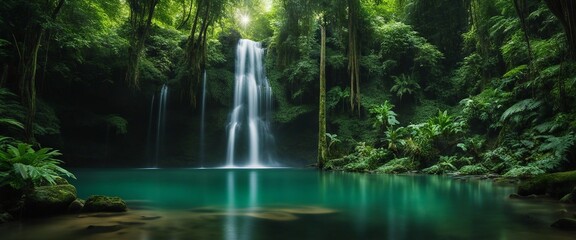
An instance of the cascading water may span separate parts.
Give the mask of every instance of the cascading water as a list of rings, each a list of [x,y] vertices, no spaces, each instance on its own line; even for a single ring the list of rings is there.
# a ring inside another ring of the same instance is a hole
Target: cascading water
[[[272,103],[272,90],[265,75],[263,63],[264,50],[260,43],[245,39],[241,39],[238,43],[236,57],[234,99],[234,104],[228,125],[228,139],[226,167],[241,167],[258,168],[274,166],[275,164],[272,158],[274,143],[274,139],[270,131],[270,122]]]
[[[207,75],[205,70],[203,74],[202,91],[202,99],[201,112],[200,133],[200,145],[199,143],[200,150],[199,148],[200,167],[202,168],[204,167],[205,155],[205,116],[206,94],[206,87]]]
[[[155,157],[156,163],[156,167],[158,167],[159,157],[159,156],[161,149],[161,144],[165,141],[163,141],[165,130],[166,105],[166,103],[168,95],[168,87],[165,83],[161,89],[158,110],[156,144],[156,153]]]
[[[158,97],[156,108],[155,105],[155,98],[156,94],[153,95],[151,102],[149,121],[148,130],[148,153],[150,157],[152,162],[150,165],[152,167],[158,167],[159,163],[159,157],[162,150],[163,139],[165,134],[165,127],[166,109],[168,94],[168,86],[165,84],[161,86],[159,98]],[[154,115],[154,110],[158,111],[156,115]],[[152,148],[154,151],[150,151]]]

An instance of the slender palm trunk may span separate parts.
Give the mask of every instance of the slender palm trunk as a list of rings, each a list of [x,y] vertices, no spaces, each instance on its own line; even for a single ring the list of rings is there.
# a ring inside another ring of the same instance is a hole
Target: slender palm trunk
[[[327,148],[326,125],[326,85],[325,66],[326,38],[326,34],[325,25],[320,25],[321,33],[321,45],[320,68],[320,77],[319,112],[319,121],[318,160],[318,168],[322,169],[324,166],[327,159]]]

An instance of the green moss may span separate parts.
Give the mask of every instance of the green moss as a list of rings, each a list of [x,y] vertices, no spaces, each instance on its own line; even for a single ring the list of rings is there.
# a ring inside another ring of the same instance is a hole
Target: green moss
[[[31,215],[38,216],[55,214],[62,213],[66,213],[68,205],[76,199],[76,189],[73,185],[68,184],[64,185],[41,186],[34,189],[32,193],[27,196],[26,201],[26,205],[25,209],[27,215]]]
[[[461,168],[460,168],[459,172],[464,175],[480,175],[488,173],[488,169],[487,169],[483,166],[479,164],[475,164],[477,165],[470,165],[464,166]]]
[[[570,171],[568,172],[561,172],[541,175],[531,179],[523,181],[518,187],[518,194],[525,196],[528,195],[535,194],[540,195],[547,194],[555,198],[560,198],[571,192],[576,185],[576,171]]]
[[[126,203],[122,199],[118,197],[114,197],[95,195],[89,197],[86,201],[84,205],[83,211],[86,212],[125,212],[127,209]]]
[[[400,158],[394,159],[388,162],[377,169],[376,172],[381,173],[387,174],[391,174],[406,173],[415,170],[417,167],[417,163],[410,158],[406,157],[402,158]]]

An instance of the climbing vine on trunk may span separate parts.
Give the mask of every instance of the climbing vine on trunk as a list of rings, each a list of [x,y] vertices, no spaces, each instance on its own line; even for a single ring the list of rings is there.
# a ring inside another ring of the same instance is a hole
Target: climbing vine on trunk
[[[360,8],[360,4],[359,0],[347,0],[348,4],[348,35],[349,39],[348,50],[348,68],[350,75],[350,103],[352,111],[354,111],[357,105],[359,115],[360,113],[360,86],[359,82],[360,78],[360,69],[359,60],[360,56],[358,42],[358,22]]]
[[[30,20],[26,26],[23,39],[18,39],[13,35],[19,58],[18,65],[18,82],[23,106],[26,108],[26,115],[24,124],[25,128],[25,140],[29,142],[34,142],[34,123],[36,112],[36,101],[37,97],[36,80],[36,74],[38,66],[38,54],[46,35],[48,23],[56,19],[66,0],[54,0],[52,1],[47,1],[43,4],[38,6],[38,11],[45,11],[45,15],[41,13],[36,16],[30,16]]]
[[[220,18],[223,14],[228,0],[197,0],[191,28],[187,43],[187,50],[186,61],[189,77],[185,81],[186,88],[185,91],[190,98],[190,104],[194,106],[196,105],[196,88],[199,84],[202,73],[201,73],[206,63],[206,46],[208,30],[218,18]]]
[[[569,54],[572,59],[576,59],[576,2],[573,0],[545,0],[548,7],[555,16],[559,19],[563,26],[565,31],[569,47]]]
[[[130,11],[130,15],[129,22],[131,27],[130,40],[130,45],[128,51],[128,60],[126,76],[126,80],[131,87],[135,88],[139,88],[139,68],[140,62],[144,48],[146,39],[149,33],[156,6],[159,2],[159,0],[128,0]]]
[[[320,73],[319,108],[319,128],[318,153],[318,168],[323,169],[324,165],[327,160],[328,149],[326,131],[326,72],[325,74],[326,66],[326,36],[325,23],[320,23],[321,37],[320,65]]]

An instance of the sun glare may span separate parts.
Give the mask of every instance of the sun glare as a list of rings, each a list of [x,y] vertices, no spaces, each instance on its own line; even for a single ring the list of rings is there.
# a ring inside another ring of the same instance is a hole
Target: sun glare
[[[243,15],[245,14],[241,15],[239,21],[240,19],[240,23],[243,27],[247,27],[250,22],[250,17],[247,15]]]

